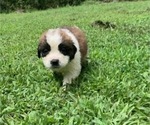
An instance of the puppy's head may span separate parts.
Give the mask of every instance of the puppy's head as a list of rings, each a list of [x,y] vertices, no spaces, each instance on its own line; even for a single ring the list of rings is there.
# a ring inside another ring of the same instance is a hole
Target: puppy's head
[[[39,58],[42,57],[45,67],[49,68],[56,71],[61,69],[65,67],[70,61],[74,59],[77,49],[73,42],[72,38],[68,35],[66,31],[61,29],[51,29],[44,33],[43,33],[40,39],[39,45],[38,48],[38,56]]]

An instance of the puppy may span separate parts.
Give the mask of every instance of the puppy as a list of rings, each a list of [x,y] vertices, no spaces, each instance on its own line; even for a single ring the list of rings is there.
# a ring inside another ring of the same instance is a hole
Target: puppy
[[[85,63],[87,52],[87,44],[85,34],[79,28],[74,26],[75,27],[63,27],[55,29],[50,29],[42,34],[40,38],[40,41],[38,47],[38,56],[39,58],[42,57],[43,62],[46,68],[53,70],[54,72],[58,72],[62,74],[63,76],[63,85],[65,88],[66,84],[71,84],[72,80],[78,77],[81,71],[82,65],[84,61]]]

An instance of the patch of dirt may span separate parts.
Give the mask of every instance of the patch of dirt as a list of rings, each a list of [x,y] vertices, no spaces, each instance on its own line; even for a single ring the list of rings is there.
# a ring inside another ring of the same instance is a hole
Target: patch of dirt
[[[109,28],[113,29],[116,28],[116,25],[112,23],[107,21],[107,22],[102,21],[100,20],[96,20],[98,21],[94,21],[91,25],[93,27],[97,27],[101,28],[101,27],[106,29]]]

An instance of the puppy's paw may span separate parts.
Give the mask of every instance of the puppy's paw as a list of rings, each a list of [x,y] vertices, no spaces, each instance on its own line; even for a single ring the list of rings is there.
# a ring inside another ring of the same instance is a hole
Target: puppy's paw
[[[63,81],[63,82],[62,88],[65,92],[67,88],[67,85],[72,83],[72,79],[70,78],[65,77]]]
[[[63,87],[62,85],[62,90],[65,91],[67,90],[67,86],[65,84]]]
[[[64,78],[63,82],[63,86],[67,86],[65,85],[70,84],[72,83],[72,79],[70,78]]]

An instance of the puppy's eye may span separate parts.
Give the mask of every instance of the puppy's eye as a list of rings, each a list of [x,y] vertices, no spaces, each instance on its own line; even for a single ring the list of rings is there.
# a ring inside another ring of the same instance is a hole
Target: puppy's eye
[[[45,49],[41,52],[46,53],[50,50]]]
[[[61,48],[60,46],[60,51],[65,55],[67,55],[69,52],[69,48],[66,46],[62,46]]]
[[[44,51],[43,49],[41,53],[43,58],[45,56],[49,53],[49,50],[48,49],[44,49]]]
[[[61,50],[63,52],[67,51],[67,48],[66,47],[62,47]]]

